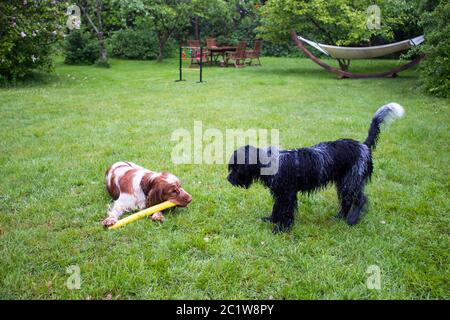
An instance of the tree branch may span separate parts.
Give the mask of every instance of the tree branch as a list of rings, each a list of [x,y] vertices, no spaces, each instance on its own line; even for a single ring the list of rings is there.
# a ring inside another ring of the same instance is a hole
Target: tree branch
[[[81,8],[81,9],[83,13],[86,17],[88,21],[93,28],[96,33],[99,34],[99,30],[90,17],[88,13],[86,8],[80,4],[77,5]]]
[[[335,41],[329,32],[325,29],[318,23],[316,22],[312,16],[308,16],[308,18],[313,25],[321,32],[326,36],[329,41],[331,41],[332,46],[333,45],[336,45],[336,43]]]
[[[98,31],[99,29],[101,33],[103,29],[102,26],[102,19],[101,15],[102,7],[102,2],[101,0],[97,0],[96,3],[97,18],[98,26]]]

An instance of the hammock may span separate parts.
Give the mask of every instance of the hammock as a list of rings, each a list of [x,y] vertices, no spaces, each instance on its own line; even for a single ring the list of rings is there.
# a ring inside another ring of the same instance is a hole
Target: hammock
[[[390,70],[384,72],[363,74],[353,73],[347,70],[350,60],[359,59],[369,59],[383,56],[408,49],[414,46],[421,44],[424,40],[424,36],[421,36],[395,43],[380,46],[362,47],[344,47],[321,44],[304,38],[297,35],[295,31],[291,31],[291,36],[298,48],[302,50],[306,55],[316,63],[328,71],[337,74],[341,78],[364,78],[387,77],[395,77],[400,72],[417,64],[424,58],[423,54],[408,63],[399,66]],[[306,43],[328,56],[337,59],[342,69],[332,67],[322,61],[311,53],[303,44]]]
[[[344,47],[328,45],[323,44],[312,41],[299,36],[298,37],[300,40],[307,43],[326,55],[336,59],[347,59],[351,60],[358,59],[368,59],[375,58],[406,50],[414,46],[421,44],[425,40],[423,35],[415,38],[394,43],[385,45],[366,47]]]

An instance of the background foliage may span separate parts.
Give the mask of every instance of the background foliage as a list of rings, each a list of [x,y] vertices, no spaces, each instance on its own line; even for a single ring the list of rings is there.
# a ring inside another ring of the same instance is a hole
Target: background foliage
[[[263,54],[270,56],[300,56],[289,37],[289,30],[294,29],[306,37],[331,44],[356,46],[377,45],[406,39],[425,33],[426,43],[404,57],[424,52],[428,59],[422,63],[420,76],[425,90],[432,95],[448,96],[449,88],[448,30],[449,13],[448,0],[313,0],[305,1],[291,0],[102,0],[101,12],[102,28],[101,34],[105,36],[111,56],[127,59],[161,60],[174,54],[179,44],[186,44],[188,39],[200,38],[204,42],[207,37],[216,37],[218,44],[235,44],[240,40],[247,40],[250,47],[256,38],[264,38]],[[0,76],[9,80],[23,77],[37,69],[50,70],[52,45],[57,40],[57,34],[70,32],[63,26],[65,9],[70,5],[66,2],[46,0],[4,1],[0,3],[0,63]],[[65,42],[66,62],[72,64],[92,63],[94,51],[101,55],[92,42],[97,34],[83,14],[82,25],[93,37],[78,33]],[[368,7],[375,4],[381,8],[381,24],[379,29],[367,27]],[[98,19],[95,0],[83,0],[83,6],[89,9],[91,17]],[[78,50],[72,46],[77,42],[82,45]]]
[[[423,46],[423,52],[427,55],[427,59],[424,60],[421,65],[421,80],[426,91],[431,94],[444,97],[450,97],[450,35],[450,2],[446,1],[441,1],[432,11],[424,12],[422,23],[426,36],[426,41]]]
[[[155,39],[155,34],[151,30],[143,29],[130,29],[120,29],[112,34],[109,40],[109,49],[112,56],[124,59],[138,59],[145,60],[156,59],[158,56],[158,49],[157,42],[152,39]]]
[[[22,1],[0,1],[0,79],[11,81],[25,77],[35,70],[42,70],[47,71],[51,69],[52,65],[51,52],[52,54],[52,46],[61,34],[64,13],[67,6],[66,2],[51,0],[26,0]]]
[[[285,0],[268,0],[261,10],[261,24],[257,28],[261,36],[274,42],[282,42],[289,41],[289,32],[293,29],[304,36],[312,38],[317,41],[337,45],[359,46],[366,44],[374,44],[380,41],[390,41],[395,40],[399,37],[408,37],[417,35],[418,30],[416,12],[414,8],[419,4],[418,0],[405,1],[397,0],[356,0],[350,2],[346,0],[319,0],[307,1]],[[381,10],[381,23],[379,28],[368,28],[367,21],[369,16],[368,9],[372,5],[377,5]]]
[[[75,64],[94,64],[98,58],[99,45],[97,40],[93,38],[91,33],[87,32],[84,29],[71,31],[66,37],[64,41],[65,63],[74,65]]]

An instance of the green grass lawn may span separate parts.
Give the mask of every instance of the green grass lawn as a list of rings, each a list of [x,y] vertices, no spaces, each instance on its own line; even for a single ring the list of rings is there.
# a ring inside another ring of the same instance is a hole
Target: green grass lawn
[[[110,69],[64,65],[58,59],[55,74],[36,83],[0,90],[0,298],[87,299],[169,298],[206,299],[333,299],[352,298],[375,299],[450,298],[449,271],[449,114],[450,101],[424,96],[417,88],[417,75],[412,69],[395,79],[358,80],[337,80],[307,59],[265,58],[262,66],[242,69],[210,67],[204,69],[205,84],[197,84],[197,72],[187,72],[187,82],[175,83],[178,73],[176,59],[162,63],[112,60]],[[227,165],[174,165],[170,154],[176,142],[170,140],[174,129],[193,130],[194,121],[202,121],[204,129],[251,128],[279,129],[282,148],[307,146],[323,141],[345,137],[365,140],[373,113],[382,105],[393,100],[405,106],[406,117],[383,129],[374,157],[374,177],[366,189],[370,202],[367,213],[357,226],[351,227],[332,217],[339,211],[334,187],[310,196],[299,195],[299,210],[291,233],[273,235],[271,226],[258,220],[271,212],[272,201],[267,190],[258,184],[247,190],[234,188],[226,181]],[[129,160],[156,171],[167,170],[179,176],[194,199],[189,207],[166,215],[163,225],[144,218],[117,231],[105,231],[101,225],[110,201],[104,186],[104,173],[109,164],[119,160]],[[381,290],[370,290],[366,287],[367,269],[371,264],[381,268]],[[66,268],[77,264],[81,271],[81,289],[68,290]],[[396,61],[359,62],[353,70],[377,70],[392,67]]]

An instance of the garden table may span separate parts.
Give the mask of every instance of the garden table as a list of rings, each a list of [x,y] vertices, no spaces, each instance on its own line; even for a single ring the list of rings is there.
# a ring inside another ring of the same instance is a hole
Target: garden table
[[[223,46],[221,47],[209,47],[207,48],[210,54],[210,58],[211,64],[213,61],[213,54],[216,53],[220,54],[222,57],[224,61],[226,52],[228,52],[232,51],[232,52],[236,51],[236,47],[232,46]]]

